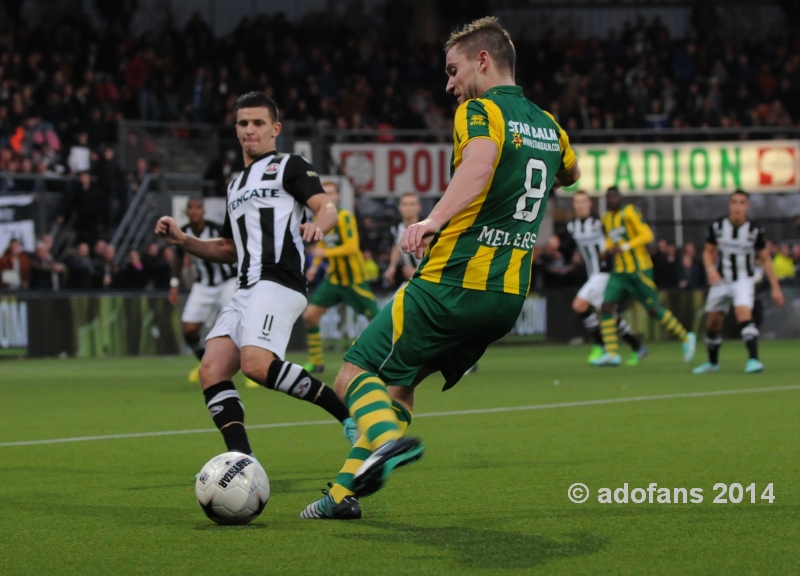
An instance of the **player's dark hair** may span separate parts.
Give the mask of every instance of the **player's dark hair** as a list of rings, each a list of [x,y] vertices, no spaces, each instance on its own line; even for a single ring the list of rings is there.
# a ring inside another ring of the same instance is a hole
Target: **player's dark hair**
[[[737,189],[730,195],[732,196],[738,194],[745,196],[749,201],[749,199],[750,194],[745,191],[741,189]]]
[[[240,96],[237,100],[235,106],[235,111],[245,108],[266,107],[274,124],[279,121],[279,115],[277,106],[274,100],[264,92],[253,91]]]
[[[452,32],[444,47],[446,53],[454,46],[459,46],[470,59],[482,50],[486,50],[501,70],[509,72],[514,77],[516,53],[510,34],[502,27],[496,17],[487,16],[476,20]]]
[[[414,197],[415,199],[419,199],[419,197],[417,193],[412,191],[408,191],[401,194],[400,199],[401,200],[406,197]]]
[[[187,208],[190,203],[196,203],[200,205],[200,207],[204,207],[204,199],[200,197],[189,197],[187,201]]]

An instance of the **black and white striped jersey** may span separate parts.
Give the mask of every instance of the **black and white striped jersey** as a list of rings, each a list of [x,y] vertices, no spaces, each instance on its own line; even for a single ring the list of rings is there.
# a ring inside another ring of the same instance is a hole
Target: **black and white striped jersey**
[[[261,280],[268,280],[297,291],[306,294],[307,284],[304,272],[305,260],[300,225],[306,222],[306,203],[313,195],[325,193],[318,176],[311,165],[303,157],[292,154],[280,154],[274,151],[260,156],[228,186],[226,219],[221,235],[234,240],[237,252],[239,288],[249,288]]]
[[[190,255],[191,260],[196,272],[196,282],[206,286],[217,286],[235,276],[235,266],[227,264],[223,264],[206,261],[194,255]],[[190,236],[203,240],[208,240],[220,237],[221,229],[220,225],[209,221],[204,221],[204,228],[200,234],[196,235],[189,224],[182,227],[183,232]]]
[[[410,266],[417,269],[422,259],[417,259],[414,253],[408,254],[404,253],[400,247],[402,236],[407,227],[404,223],[400,222],[397,226],[391,228],[395,243],[401,255],[401,263],[405,266]]]
[[[746,221],[738,227],[732,224],[727,216],[711,222],[707,234],[706,242],[717,247],[717,270],[725,281],[734,282],[741,278],[754,278],[756,271],[756,252],[761,250],[766,246],[765,231],[752,221]]]
[[[608,261],[600,256],[606,251],[606,237],[602,221],[592,214],[585,219],[576,218],[567,223],[567,230],[576,242],[578,249],[585,264],[589,276],[595,273],[608,271]]]

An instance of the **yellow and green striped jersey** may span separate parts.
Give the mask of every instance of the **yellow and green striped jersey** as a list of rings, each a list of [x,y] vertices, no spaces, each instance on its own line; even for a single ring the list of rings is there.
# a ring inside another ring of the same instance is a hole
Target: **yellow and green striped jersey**
[[[451,167],[451,175],[462,162],[462,152],[469,142],[478,138],[487,138],[496,143],[499,153],[495,162],[493,176],[480,195],[462,212],[446,223],[426,251],[416,276],[431,282],[477,290],[526,295],[529,289],[533,249],[545,210],[547,196],[559,170],[571,168],[575,162],[575,156],[566,134],[552,116],[525,98],[519,86],[498,86],[490,89],[479,98],[466,101],[457,108],[454,126],[454,149]]]
[[[319,244],[325,251],[325,258],[329,261],[327,276],[331,283],[336,285],[347,286],[364,283],[367,279],[363,256],[360,250],[359,236],[355,216],[349,211],[340,208],[338,212],[338,223],[323,239]],[[314,265],[318,265],[319,261],[315,261]]]
[[[633,273],[651,269],[653,265],[651,258],[645,246],[653,241],[653,232],[649,226],[644,220],[639,210],[633,204],[628,204],[618,211],[609,211],[604,214],[601,219],[607,235],[606,242],[607,249],[616,246],[628,245],[628,249],[619,253],[615,256],[614,273]]]

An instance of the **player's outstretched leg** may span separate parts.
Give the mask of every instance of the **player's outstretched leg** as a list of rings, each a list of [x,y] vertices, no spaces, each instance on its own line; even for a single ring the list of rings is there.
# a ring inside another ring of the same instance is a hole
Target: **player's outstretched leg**
[[[684,361],[688,363],[693,359],[696,347],[696,334],[687,331],[677,318],[673,315],[671,311],[663,307],[659,307],[651,311],[651,315],[659,320],[664,327],[673,335],[681,341],[683,351]]]
[[[358,427],[345,406],[339,399],[333,390],[307,372],[303,367],[289,362],[280,360],[274,356],[268,367],[265,377],[260,377],[243,362],[243,369],[248,377],[269,389],[279,391],[294,397],[317,405],[324,409],[343,425],[343,432],[352,446],[358,437]]]
[[[184,322],[182,325],[184,340],[197,358],[201,363],[205,352],[205,343],[201,338],[200,333],[201,325],[197,323],[192,323]],[[196,383],[200,382],[199,375],[199,365],[190,371],[188,378],[189,382]]]
[[[747,373],[757,373],[763,371],[764,367],[763,363],[758,358],[758,343],[759,331],[754,321],[750,320],[739,323],[741,337],[748,351],[749,357],[744,372]]]
[[[649,351],[636,336],[632,328],[623,318],[619,317],[617,324],[617,334],[631,347],[632,351],[629,359],[625,362],[626,366],[636,366],[648,355]]]
[[[424,446],[418,438],[402,437],[403,432],[385,385],[382,380],[373,373],[365,372],[351,363],[346,363],[337,379],[336,387],[369,444],[369,447],[373,452],[355,472],[353,480],[353,490],[359,497],[371,495],[383,486],[394,469],[412,463],[423,456]]]
[[[619,343],[617,331],[617,314],[612,311],[606,310],[604,304],[604,309],[602,317],[601,326],[602,337],[604,342],[604,354],[592,362],[593,365],[601,367],[606,366],[619,366],[621,362],[621,358],[619,354]]]
[[[362,435],[350,452],[334,483],[329,485],[331,491],[323,490],[323,497],[308,505],[299,517],[305,519],[356,519],[361,517],[361,510],[353,488],[353,478],[355,473],[372,452],[369,448],[369,442],[366,435]],[[411,412],[396,400],[392,400],[392,407],[396,413],[402,433],[410,425],[412,417]]]

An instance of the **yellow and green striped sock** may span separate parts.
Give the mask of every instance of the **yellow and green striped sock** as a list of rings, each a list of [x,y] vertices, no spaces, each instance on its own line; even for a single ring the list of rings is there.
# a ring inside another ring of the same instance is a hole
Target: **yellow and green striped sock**
[[[661,308],[659,312],[660,316],[659,319],[661,323],[669,332],[683,342],[687,336],[687,331],[677,318],[671,313],[671,311],[665,308]]]
[[[315,366],[320,366],[324,364],[323,352],[321,335],[319,326],[314,327],[307,327],[306,329],[307,343],[309,355],[309,362]]]
[[[604,313],[602,316],[601,325],[601,332],[604,344],[605,352],[609,354],[619,354],[619,344],[617,330],[617,317],[613,314],[608,314]]]
[[[365,434],[362,434],[356,444],[352,447],[344,465],[338,474],[334,484],[330,491],[331,496],[336,503],[340,503],[345,496],[353,495],[352,484],[353,477],[355,473],[361,465],[372,453],[369,447],[369,443]],[[406,428],[410,425],[412,417],[411,413],[401,404],[393,399],[392,406],[397,416],[401,433],[405,432]]]
[[[400,438],[402,434],[396,414],[392,407],[392,402],[384,383],[375,373],[362,373],[353,380],[347,388],[344,397],[344,402],[363,435],[366,436],[370,449],[374,450],[386,442]]]

